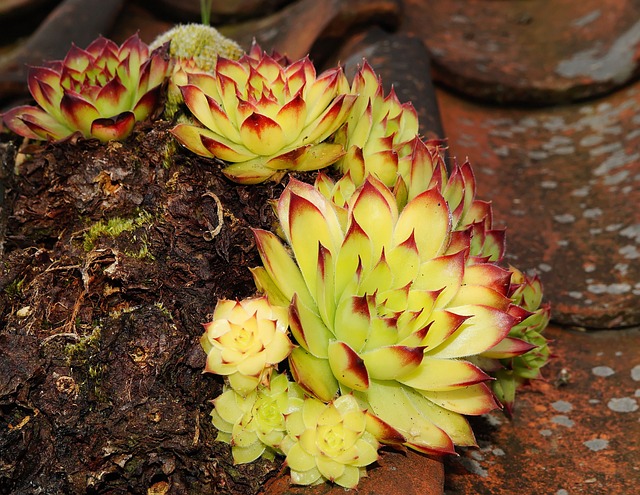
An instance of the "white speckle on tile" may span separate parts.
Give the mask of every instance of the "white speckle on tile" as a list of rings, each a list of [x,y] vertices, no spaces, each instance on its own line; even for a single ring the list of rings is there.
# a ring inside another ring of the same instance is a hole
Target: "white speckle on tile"
[[[603,211],[599,208],[590,208],[592,209],[587,209],[583,211],[583,217],[585,218],[592,219],[602,215]]]
[[[581,299],[583,298],[583,294],[581,292],[577,291],[572,291],[568,292],[568,294],[569,296],[575,299]]]
[[[617,295],[624,294],[631,291],[632,288],[630,284],[624,283],[615,283],[610,285],[602,284],[592,284],[588,285],[587,290],[592,293],[597,294],[602,294],[609,293],[607,294]]]
[[[545,180],[540,183],[540,186],[545,189],[553,189],[557,188],[558,184],[557,181],[549,180]]]
[[[572,21],[571,25],[582,28],[589,24],[593,22],[600,17],[601,13],[601,9],[596,9]],[[563,495],[558,493],[555,495]]]
[[[607,291],[607,286],[604,284],[589,284],[587,288],[588,291],[594,294],[605,294]]]
[[[510,151],[508,147],[506,146],[501,146],[499,147],[494,149],[495,156],[496,155],[501,157],[505,157],[509,156]]]
[[[553,217],[556,222],[565,224],[567,223],[571,223],[575,221],[575,216],[571,214],[565,213],[566,214],[554,215],[554,217]]]
[[[569,492],[567,490],[563,489],[560,489],[556,491],[555,495],[569,495]]]
[[[625,275],[628,273],[629,265],[624,263],[616,263],[618,264],[614,265],[614,269],[619,272],[620,272],[620,274],[624,276]]]
[[[602,229],[600,228],[590,228],[589,231],[591,235],[597,235],[602,233]]]
[[[553,417],[552,416],[551,420],[553,423],[570,428],[574,426],[575,424],[576,423],[565,415],[557,415]]]
[[[616,351],[614,355],[617,357],[619,357],[623,355],[623,352],[621,351]]]
[[[596,270],[596,266],[595,263],[590,262],[586,262],[583,264],[583,268],[586,273],[591,273],[595,271]]]
[[[620,229],[623,225],[621,224],[611,224],[607,226],[606,225],[605,230],[608,232],[612,232]]]
[[[601,401],[599,399],[589,399],[589,404],[594,404],[592,405],[599,404]]]
[[[616,412],[633,412],[639,409],[637,401],[633,398],[627,397],[622,398],[613,398],[607,403],[608,408]]]
[[[584,186],[571,192],[571,195],[577,197],[585,197],[589,195],[590,191],[590,187],[588,186]]]
[[[626,164],[636,163],[640,157],[640,153],[635,153],[631,155],[626,154],[625,151],[620,149],[612,154],[602,162],[602,164],[593,171],[594,175],[599,176],[606,176],[611,174],[614,169],[628,165]],[[612,143],[618,145],[618,147],[622,147],[620,143]],[[595,150],[591,150],[590,152],[592,155]],[[599,147],[604,148],[605,146]]]
[[[528,155],[530,159],[536,161],[540,161],[546,159],[550,155],[546,152],[541,150],[533,150],[528,152]]]
[[[605,138],[601,135],[592,135],[586,136],[580,140],[579,145],[583,147],[589,147],[597,145],[601,143],[604,139]]]
[[[608,287],[608,293],[617,295],[626,293],[631,291],[632,288],[630,284],[624,283],[613,283],[615,284],[610,284]]]
[[[570,155],[575,153],[575,147],[573,146],[561,146],[563,147],[558,147],[553,149],[552,151],[557,155]]]
[[[540,435],[541,435],[544,437],[548,437],[552,435],[552,431],[548,429],[542,429],[540,430],[539,431]]]
[[[597,376],[603,377],[607,377],[612,375],[616,372],[611,368],[607,366],[597,366],[593,368],[592,369],[592,373]]]
[[[638,247],[633,245],[627,245],[618,249],[618,253],[623,255],[626,259],[636,259],[640,258],[640,252],[638,251]]]
[[[640,389],[636,389],[635,393],[634,394],[635,397],[640,397]]]
[[[563,247],[567,247],[569,245],[569,241],[567,240],[558,240],[557,243],[558,246]]]
[[[607,448],[609,443],[608,440],[604,439],[599,439],[595,438],[597,439],[592,439],[584,442],[582,443],[586,446],[591,450],[596,452]]]
[[[631,378],[635,381],[640,381],[640,365],[635,365],[631,370]]]
[[[474,450],[470,452],[471,456],[478,461],[482,461],[486,459],[485,458],[480,452]]]
[[[458,460],[470,473],[476,474],[482,477],[488,477],[488,471],[481,466],[476,460],[461,456]]]
[[[493,414],[486,414],[482,416],[484,417],[491,426],[498,426],[502,424],[503,424],[502,418],[500,416]]]
[[[569,402],[563,400],[560,400],[556,401],[551,404],[552,408],[559,412],[570,412],[573,408],[572,404]]]
[[[624,229],[619,232],[619,234],[625,237],[636,240],[636,242],[640,242],[640,224],[635,224],[624,228]]]
[[[544,263],[542,263],[538,265],[538,268],[543,272],[549,272],[552,270],[552,266],[548,264]]]
[[[621,143],[613,142],[614,143],[609,143],[590,150],[589,152],[591,156],[598,156],[604,154],[608,154],[615,151],[620,151],[622,147]],[[596,175],[603,175],[600,173],[596,173]]]
[[[496,456],[504,456],[505,454],[504,450],[500,448],[494,448],[492,451],[492,453]]]
[[[629,173],[627,170],[624,170],[614,174],[607,175],[603,181],[604,185],[610,186],[617,185],[622,183],[628,179]]]

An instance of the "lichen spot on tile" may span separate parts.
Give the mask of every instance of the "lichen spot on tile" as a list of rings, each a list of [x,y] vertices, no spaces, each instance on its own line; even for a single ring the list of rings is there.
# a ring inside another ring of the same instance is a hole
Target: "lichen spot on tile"
[[[476,474],[482,477],[488,477],[489,474],[487,470],[482,467],[479,462],[473,459],[466,457],[460,457],[459,462],[464,466],[467,471],[471,473]]]
[[[555,215],[553,217],[556,222],[564,224],[571,223],[575,222],[575,216],[571,214],[567,213],[563,214]]]
[[[552,416],[551,420],[553,423],[570,428],[574,426],[575,422],[565,415],[557,415],[553,417]]]
[[[601,439],[597,438],[596,439],[592,439],[584,442],[582,443],[586,446],[591,450],[595,452],[606,449],[609,445],[609,441],[605,439]]]
[[[544,437],[548,437],[552,435],[552,431],[548,429],[543,429],[539,430],[540,435]]]
[[[569,402],[563,400],[559,400],[557,401],[552,403],[551,405],[556,411],[566,413],[570,412],[573,408],[572,404]]]
[[[637,402],[636,399],[628,397],[621,398],[614,398],[610,399],[607,405],[609,409],[615,412],[633,412],[637,411],[640,407]]]
[[[592,373],[597,376],[602,377],[607,377],[612,375],[616,372],[611,368],[607,366],[597,366],[593,368],[592,369]]]
[[[631,370],[631,378],[635,381],[640,381],[640,365],[635,365]]]
[[[560,489],[556,491],[555,495],[569,495],[569,492],[567,490],[563,489]]]

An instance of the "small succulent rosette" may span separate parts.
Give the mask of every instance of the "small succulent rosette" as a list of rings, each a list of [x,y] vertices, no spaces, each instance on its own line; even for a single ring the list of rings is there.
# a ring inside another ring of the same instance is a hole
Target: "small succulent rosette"
[[[345,153],[341,144],[328,142],[328,138],[344,123],[356,97],[350,94],[346,78],[340,68],[332,69],[317,75],[315,68],[307,57],[286,66],[257,47],[237,61],[219,56],[213,74],[187,73],[188,84],[181,86],[184,101],[198,123],[177,125],[172,132],[181,143],[196,154],[229,162],[222,172],[229,178],[242,184],[253,184],[280,178],[289,170],[304,171],[320,169],[333,163]]]
[[[292,350],[293,346],[287,334],[288,322],[287,308],[272,306],[264,296],[240,301],[220,300],[215,308],[212,321],[204,325],[205,332],[201,339],[201,344],[207,355],[205,371],[226,376],[232,388],[241,395],[246,395],[256,389],[260,383],[269,384],[269,375],[275,365],[284,360]]]
[[[282,445],[287,433],[286,420],[293,412],[301,410],[304,396],[302,389],[295,383],[288,380],[285,374],[273,373],[268,384],[261,384],[245,396],[228,386],[224,392],[213,401],[214,408],[211,414],[213,424],[219,431],[217,439],[231,445],[234,462],[238,464],[252,462],[260,457],[273,458],[275,454],[283,454]]]
[[[151,118],[156,111],[161,111],[162,93],[171,69],[171,63],[168,53],[168,45],[164,45],[151,52],[136,34],[127,39],[121,46],[103,37],[99,37],[84,50],[74,45],[63,60],[50,62],[46,66],[30,68],[28,78],[28,87],[38,106],[27,105],[15,107],[3,115],[4,125],[17,134],[35,140],[59,141],[74,137],[94,138],[104,142],[111,140],[122,140],[130,135],[136,122]]]
[[[286,416],[287,435],[281,445],[286,455],[286,463],[290,469],[293,484],[309,485],[330,481],[346,488],[353,488],[358,484],[360,477],[366,475],[365,467],[377,461],[379,442],[367,429],[367,416],[353,396],[349,394],[338,397],[328,404],[312,397],[305,399],[301,408]]]

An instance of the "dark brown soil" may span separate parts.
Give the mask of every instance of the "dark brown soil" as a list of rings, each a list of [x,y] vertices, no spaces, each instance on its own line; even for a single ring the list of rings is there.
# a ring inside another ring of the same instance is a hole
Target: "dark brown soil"
[[[254,494],[281,466],[265,461],[233,467],[228,446],[214,442],[216,432],[209,419],[210,401],[222,390],[220,377],[202,374],[205,356],[199,345],[203,322],[207,322],[219,297],[249,297],[255,290],[248,268],[260,264],[250,227],[272,228],[274,218],[268,200],[278,197],[282,185],[238,186],[226,180],[213,160],[204,160],[177,146],[169,133],[170,124],[161,122],[138,129],[126,142],[103,144],[87,141],[54,145],[32,145],[25,155],[16,152],[22,141],[3,136],[0,151],[4,176],[0,185],[4,201],[0,219],[0,494]]]

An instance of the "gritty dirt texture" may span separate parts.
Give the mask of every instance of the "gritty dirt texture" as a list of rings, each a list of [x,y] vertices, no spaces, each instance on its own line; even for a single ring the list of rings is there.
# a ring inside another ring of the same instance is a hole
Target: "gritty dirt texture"
[[[4,175],[1,223],[2,259],[0,271],[0,494],[200,494],[254,494],[281,466],[265,461],[233,467],[228,446],[214,442],[216,432],[209,419],[210,401],[221,392],[221,378],[202,374],[205,356],[200,347],[201,324],[207,321],[219,297],[247,297],[255,291],[248,267],[260,265],[250,227],[271,228],[275,219],[268,201],[278,196],[283,185],[239,187],[225,180],[214,161],[201,159],[177,147],[163,122],[141,128],[125,142],[104,145],[88,141],[55,145],[32,145],[16,156],[20,140],[0,142]]]

